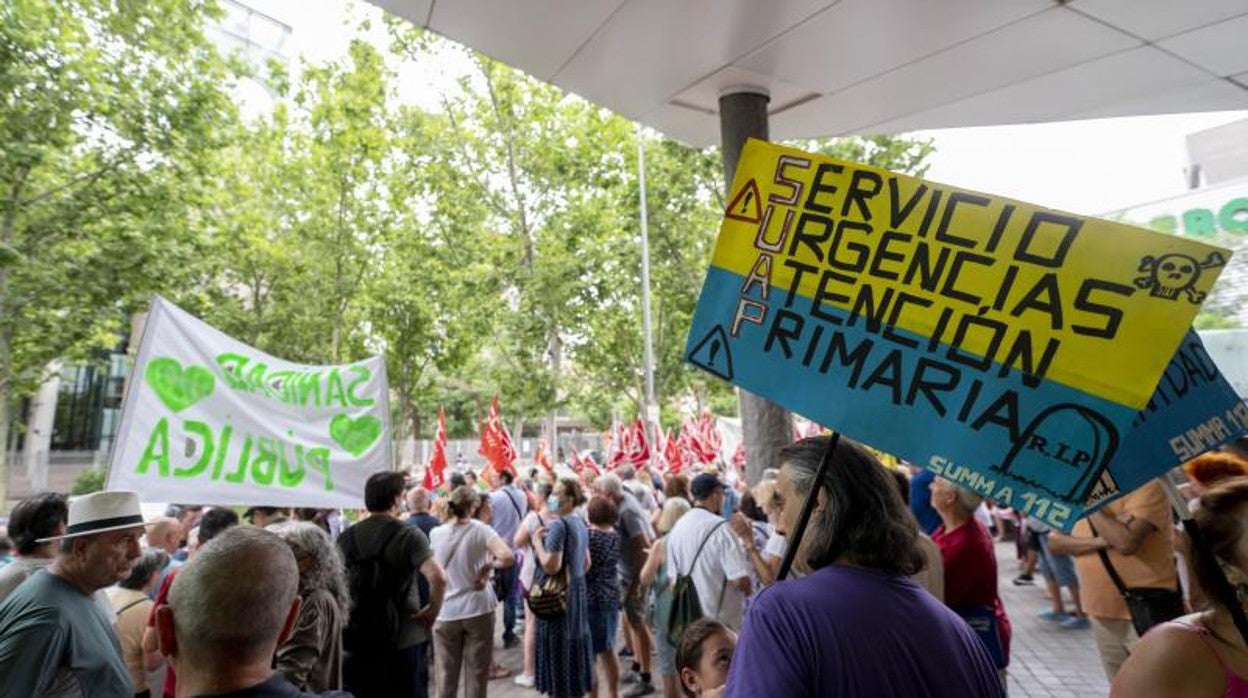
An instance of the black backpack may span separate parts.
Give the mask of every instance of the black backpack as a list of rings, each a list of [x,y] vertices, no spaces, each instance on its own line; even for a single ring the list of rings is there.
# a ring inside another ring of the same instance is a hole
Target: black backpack
[[[701,606],[698,593],[692,577],[702,551],[711,538],[727,521],[719,521],[703,539],[697,550],[687,573],[676,576],[672,589],[672,605],[667,630],[669,643],[679,647],[681,636],[686,628],[704,616],[704,610]],[[723,589],[721,589],[720,603],[722,604]]]
[[[396,648],[402,623],[402,606],[406,603],[401,593],[410,580],[398,580],[385,564],[384,553],[388,545],[405,525],[393,520],[375,548],[364,555],[359,549],[354,530],[349,528],[341,537],[353,605],[343,637],[345,649],[351,653]]]

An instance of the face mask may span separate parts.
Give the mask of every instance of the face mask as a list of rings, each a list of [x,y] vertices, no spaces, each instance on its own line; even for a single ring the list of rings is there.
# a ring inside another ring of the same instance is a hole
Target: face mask
[[[552,496],[547,500],[547,507],[549,512],[555,514],[559,513],[560,506],[559,501],[556,497]]]

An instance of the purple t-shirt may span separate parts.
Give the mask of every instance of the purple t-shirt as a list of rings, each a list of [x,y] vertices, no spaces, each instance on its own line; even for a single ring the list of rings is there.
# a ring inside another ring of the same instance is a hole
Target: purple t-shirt
[[[994,665],[974,632],[957,616],[907,577],[849,566],[830,565],[802,579],[782,582],[760,592],[749,606],[732,663],[725,696],[743,698],[757,696],[824,696],[876,698],[998,698],[1004,694]]]

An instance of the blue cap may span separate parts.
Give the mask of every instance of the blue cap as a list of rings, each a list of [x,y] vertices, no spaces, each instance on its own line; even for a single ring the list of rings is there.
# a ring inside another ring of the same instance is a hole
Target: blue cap
[[[705,499],[712,495],[716,489],[725,489],[726,485],[717,475],[710,473],[703,473],[696,476],[692,481],[690,487],[690,492],[695,500],[700,500]]]

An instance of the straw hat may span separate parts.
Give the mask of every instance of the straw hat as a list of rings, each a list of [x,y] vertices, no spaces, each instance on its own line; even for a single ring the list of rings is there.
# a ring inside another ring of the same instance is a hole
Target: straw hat
[[[147,524],[143,521],[138,493],[129,491],[107,491],[93,493],[75,498],[69,502],[68,513],[68,524],[65,534],[39,539],[38,543],[91,534],[140,526],[149,526],[154,524]]]

